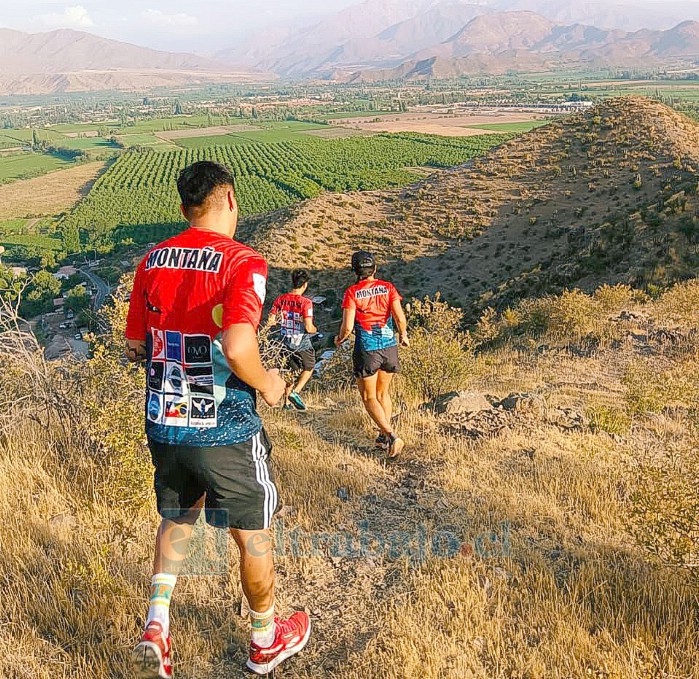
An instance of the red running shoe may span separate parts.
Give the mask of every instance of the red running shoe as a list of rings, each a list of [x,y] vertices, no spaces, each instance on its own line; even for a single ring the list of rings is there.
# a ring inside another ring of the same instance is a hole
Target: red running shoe
[[[259,675],[265,675],[269,673],[285,660],[301,651],[307,644],[311,631],[311,623],[307,614],[303,612],[296,612],[287,620],[275,619],[275,638],[273,644],[268,648],[262,648],[253,642],[251,644],[247,666],[251,671]]]
[[[164,637],[162,625],[158,622],[154,621],[147,626],[139,643],[132,653],[132,665],[135,677],[139,679],[172,679],[173,675],[170,657],[171,647],[170,636]]]

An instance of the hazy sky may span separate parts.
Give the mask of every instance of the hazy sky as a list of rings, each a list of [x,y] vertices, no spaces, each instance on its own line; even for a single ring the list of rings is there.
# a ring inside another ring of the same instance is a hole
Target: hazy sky
[[[0,0],[0,26],[31,32],[47,31],[57,28],[73,28],[162,49],[205,50],[231,46],[247,32],[277,22],[283,23],[297,17],[306,17],[335,11],[359,1],[356,0],[80,0],[73,2],[61,0]]]
[[[31,32],[47,31],[57,28],[72,28],[85,30],[104,36],[162,49],[188,51],[211,52],[234,45],[247,34],[274,23],[284,24],[294,19],[319,16],[359,2],[360,0],[75,0],[0,0],[0,26]],[[664,0],[616,0],[616,2],[652,3],[661,6]],[[481,3],[485,0],[470,0]]]

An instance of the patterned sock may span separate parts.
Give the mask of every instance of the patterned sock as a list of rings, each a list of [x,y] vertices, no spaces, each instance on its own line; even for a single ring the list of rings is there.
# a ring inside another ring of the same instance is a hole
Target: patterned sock
[[[250,609],[250,613],[252,624],[252,641],[258,646],[262,648],[269,648],[274,642],[275,633],[274,604],[270,609],[263,613],[259,613]]]
[[[153,575],[152,584],[152,590],[148,615],[146,623],[146,628],[150,622],[156,621],[162,625],[164,635],[167,636],[169,632],[169,611],[171,598],[177,579],[176,575],[164,573]]]

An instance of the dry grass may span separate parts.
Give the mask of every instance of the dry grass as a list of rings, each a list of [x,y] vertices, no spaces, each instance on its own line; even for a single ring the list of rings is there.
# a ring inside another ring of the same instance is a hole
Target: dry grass
[[[87,193],[96,179],[105,170],[105,162],[93,162],[81,164],[71,169],[58,171],[36,178],[16,182],[0,187],[0,219],[48,216],[53,216],[71,208],[77,201]]]
[[[592,677],[635,679],[694,677],[699,666],[697,592],[679,570],[661,569],[633,542],[627,530],[641,451],[675,448],[696,450],[688,413],[676,404],[660,416],[634,413],[625,435],[590,429],[565,430],[537,416],[519,418],[497,436],[473,440],[450,435],[443,421],[411,402],[401,404],[400,426],[411,446],[402,461],[388,467],[372,448],[373,431],[353,391],[326,392],[318,385],[310,392],[308,413],[265,412],[283,499],[288,508],[276,536],[285,547],[278,559],[280,609],[307,607],[316,629],[308,651],[278,671],[285,677],[565,678]],[[125,405],[122,394],[139,391],[143,376],[119,365],[109,341],[87,365],[43,367],[38,355],[14,362],[3,352],[4,370],[13,365],[15,386],[31,379],[58,394],[70,394],[77,407],[59,415],[66,428],[42,426],[45,401],[8,405],[17,395],[6,381],[0,388],[0,400],[17,415],[0,432],[0,620],[0,676],[42,678],[129,677],[126,659],[145,615],[152,543],[157,521],[146,476],[149,463],[138,434],[140,404]],[[626,370],[636,363],[669,375],[685,369],[693,339],[668,348],[648,337],[582,354],[533,339],[528,349],[509,340],[472,361],[470,386],[500,398],[513,391],[537,392],[548,408],[566,406],[584,411],[604,407],[624,408]],[[239,617],[240,597],[233,550],[231,576],[181,577],[173,606],[176,676],[194,679],[242,678],[247,636],[246,622]],[[310,534],[372,535],[384,544],[396,544],[398,530],[411,539],[400,554],[367,541],[368,552],[361,558],[329,552],[321,538],[313,555]],[[678,299],[689,299],[691,286],[662,302],[635,307],[660,316],[672,312]],[[442,530],[458,538],[456,554],[439,554],[449,543],[429,541]],[[295,534],[309,554],[294,557],[291,536]],[[421,536],[428,536],[422,559],[418,559]],[[696,313],[681,328],[697,327]]]

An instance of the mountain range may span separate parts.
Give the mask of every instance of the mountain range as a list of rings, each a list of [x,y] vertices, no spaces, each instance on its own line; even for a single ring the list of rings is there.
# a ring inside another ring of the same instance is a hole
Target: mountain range
[[[80,31],[64,29],[43,33],[32,34],[0,28],[0,94],[43,94],[74,91],[147,89],[163,86],[177,86],[209,82],[251,80],[261,77],[250,68],[242,72],[213,59],[192,54],[164,52],[104,38]]]
[[[69,29],[32,34],[0,28],[0,94],[32,94],[100,90],[140,90],[221,82],[248,82],[280,76],[288,78],[323,78],[344,81],[372,81],[385,79],[447,77],[470,74],[499,74],[511,71],[538,71],[576,65],[615,67],[651,66],[679,62],[699,63],[699,2],[663,2],[659,8],[572,0],[366,0],[309,25],[272,26],[261,34],[251,35],[246,43],[208,56],[158,51]]]
[[[571,0],[462,0],[366,0],[309,26],[281,29],[265,36],[252,36],[249,42],[216,55],[222,61],[247,64],[285,76],[329,75],[339,68],[343,71],[396,68],[407,70],[428,58],[453,59],[472,55],[509,57],[509,68],[517,67],[518,52],[561,55],[564,61],[593,61],[598,58],[611,60],[614,65],[650,59],[699,55],[699,46],[690,21],[699,19],[699,3],[662,2],[662,6],[609,4],[597,1],[579,2]],[[526,58],[538,64],[542,59]]]

